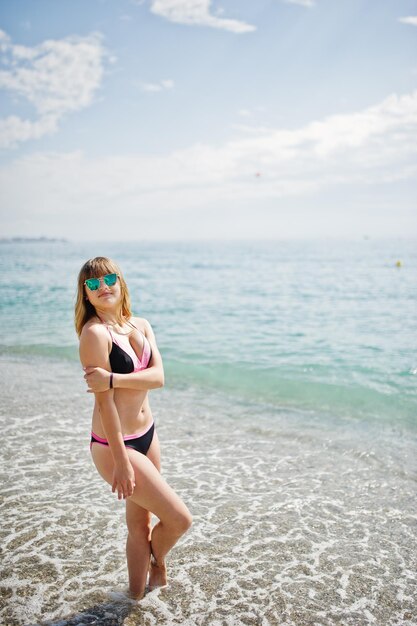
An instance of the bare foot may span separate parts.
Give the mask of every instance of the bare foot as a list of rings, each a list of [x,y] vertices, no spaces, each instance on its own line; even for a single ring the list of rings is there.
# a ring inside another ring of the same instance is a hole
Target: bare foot
[[[167,585],[167,572],[165,563],[159,564],[153,556],[151,556],[149,575],[149,590],[152,590],[158,587],[162,587]]]
[[[144,590],[142,591],[134,591],[130,589],[128,589],[126,593],[127,597],[131,600],[134,600],[139,601],[143,598],[145,594]]]

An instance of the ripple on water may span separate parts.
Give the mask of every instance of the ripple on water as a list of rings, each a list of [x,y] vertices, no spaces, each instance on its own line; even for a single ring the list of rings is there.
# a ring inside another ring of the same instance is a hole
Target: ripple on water
[[[368,624],[388,625],[417,623],[415,593],[416,535],[414,443],[407,437],[353,427],[349,422],[326,424],[299,413],[273,412],[265,406],[240,406],[221,396],[202,395],[200,390],[167,390],[151,395],[163,449],[164,474],[192,509],[195,524],[169,557],[170,586],[148,594],[139,605],[116,591],[126,583],[124,510],[95,472],[88,452],[91,400],[78,380],[79,370],[72,365],[57,363],[52,376],[21,362],[0,363],[5,386],[4,413],[2,536],[3,554],[1,621],[6,625],[52,624],[66,626],[85,624],[147,624],[218,625],[261,624],[303,625]]]

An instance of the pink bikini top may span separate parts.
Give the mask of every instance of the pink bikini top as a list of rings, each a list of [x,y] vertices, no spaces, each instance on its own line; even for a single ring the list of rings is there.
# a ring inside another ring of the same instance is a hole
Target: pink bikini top
[[[143,332],[138,329],[143,338],[143,349],[141,358],[138,357],[129,340],[128,335],[119,335],[113,334],[110,328],[106,326],[112,340],[112,348],[109,357],[112,372],[117,373],[127,373],[136,372],[147,368],[151,359],[152,353],[150,344]]]

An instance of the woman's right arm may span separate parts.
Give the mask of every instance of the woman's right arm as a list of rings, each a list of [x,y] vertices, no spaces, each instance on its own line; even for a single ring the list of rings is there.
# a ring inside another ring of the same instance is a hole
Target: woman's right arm
[[[124,443],[120,421],[113,395],[113,388],[106,391],[95,393],[96,398],[100,412],[101,423],[107,439],[114,462],[114,470],[112,488],[113,492],[117,491],[118,499],[126,498],[133,494],[135,479],[133,470]],[[108,352],[108,339],[100,327],[89,326],[83,329],[80,339],[80,359],[84,368],[91,366],[100,367],[110,372]]]
[[[162,358],[158,348],[153,330],[148,320],[142,319],[144,325],[145,335],[151,347],[151,352],[152,356],[147,368],[136,372],[127,373],[123,374],[119,373],[115,373],[112,379],[112,387],[145,391],[158,388],[164,386],[164,372]],[[97,391],[108,390],[110,386],[110,376],[105,369],[97,367],[89,367],[85,369],[85,379],[89,388],[88,392],[92,393]],[[137,323],[140,324],[140,318],[137,318]]]

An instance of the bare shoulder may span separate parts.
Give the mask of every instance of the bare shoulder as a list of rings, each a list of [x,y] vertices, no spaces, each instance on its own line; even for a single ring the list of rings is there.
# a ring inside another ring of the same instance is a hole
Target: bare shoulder
[[[80,337],[80,341],[89,341],[100,340],[104,338],[107,340],[107,334],[106,329],[104,325],[94,320],[89,320],[84,326],[81,333]]]
[[[147,338],[151,338],[154,339],[154,335],[153,330],[150,323],[149,322],[146,318],[138,317],[132,317],[130,321],[140,330],[144,333]]]
[[[137,328],[146,334],[145,332],[148,325],[149,326],[150,326],[148,321],[144,318],[140,317],[134,317],[132,316],[129,321]]]
[[[109,348],[110,340],[105,328],[102,324],[93,321],[89,321],[85,325],[80,336],[79,350],[81,362],[86,366],[107,367],[108,362]]]

